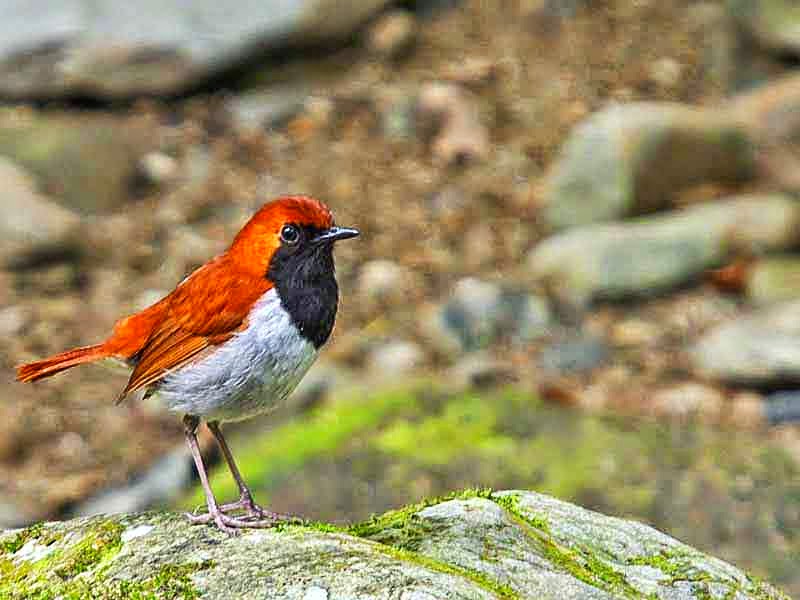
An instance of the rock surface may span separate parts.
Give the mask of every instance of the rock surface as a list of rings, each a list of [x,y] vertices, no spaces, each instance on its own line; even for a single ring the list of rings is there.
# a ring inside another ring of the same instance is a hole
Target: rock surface
[[[728,7],[731,14],[738,24],[766,48],[778,52],[791,53],[795,55],[800,54],[800,9],[797,4],[791,0],[728,0]]]
[[[725,323],[706,333],[693,348],[691,356],[696,370],[705,377],[729,383],[762,386],[776,386],[800,382],[800,302],[796,300],[756,312],[749,316]]]
[[[410,600],[501,598],[787,598],[781,592],[726,563],[695,550],[643,524],[609,517],[533,492],[466,492],[447,499],[409,507],[345,528],[322,524],[287,526],[229,537],[210,527],[191,527],[181,515],[157,513],[93,518],[39,525],[0,535],[2,569],[0,596],[11,599],[38,597],[114,598],[143,597],[196,598],[280,598],[284,599],[395,598]]]
[[[584,307],[591,299],[603,298],[616,299],[633,296],[647,296],[687,282],[738,253],[748,254],[792,248],[797,242],[796,225],[800,216],[800,210],[794,201],[780,194],[742,197],[708,203],[656,217],[647,217],[629,223],[598,224],[575,228],[550,237],[535,247],[528,257],[528,267],[534,279],[545,283],[553,295],[569,306]]]
[[[639,103],[613,106],[593,115],[572,131],[549,178],[544,216],[548,225],[556,229],[612,220],[666,207],[674,193],[697,183],[739,181],[752,176],[754,161],[752,144],[745,129],[731,116],[722,111],[710,111],[676,104]]]
[[[94,2],[75,0],[55,4],[41,0],[30,2],[1,0],[0,12],[4,17],[0,26],[0,95],[9,98],[91,96],[113,99],[145,94],[174,94],[258,54],[289,45],[312,44],[346,36],[371,15],[386,4],[386,0],[300,0],[242,1],[231,4],[203,0],[188,4],[174,0],[149,0],[135,5],[113,0]]]

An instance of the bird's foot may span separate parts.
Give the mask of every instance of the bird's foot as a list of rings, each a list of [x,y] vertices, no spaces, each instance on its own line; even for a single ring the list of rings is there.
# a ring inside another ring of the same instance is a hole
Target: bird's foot
[[[254,502],[250,494],[242,494],[239,500],[219,506],[216,511],[201,514],[193,513],[185,513],[190,523],[194,525],[215,522],[219,528],[230,533],[236,533],[236,530],[229,531],[230,528],[265,528],[288,522],[301,523],[302,519],[289,515],[277,513],[265,509]],[[244,511],[243,515],[231,516],[229,512]]]
[[[241,529],[251,528],[256,529],[270,528],[287,521],[285,519],[268,517],[266,518],[259,518],[253,515],[231,516],[217,510],[216,512],[197,515],[185,512],[185,515],[191,524],[195,525],[200,524],[205,524],[213,522],[220,530],[231,535],[238,535]],[[276,513],[269,513],[268,514],[273,515]]]

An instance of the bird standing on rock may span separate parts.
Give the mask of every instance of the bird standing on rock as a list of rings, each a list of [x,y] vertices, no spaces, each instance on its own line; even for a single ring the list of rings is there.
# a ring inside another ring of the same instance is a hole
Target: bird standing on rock
[[[256,504],[236,465],[220,428],[220,422],[246,419],[272,409],[294,390],[331,334],[339,302],[332,251],[334,242],[359,235],[356,229],[335,226],[330,210],[318,200],[304,196],[285,196],[264,205],[240,231],[227,251],[204,264],[181,282],[169,295],[142,311],[117,322],[110,337],[100,344],[66,351],[52,357],[17,367],[17,379],[24,382],[36,381],[75,366],[107,358],[123,359],[134,369],[118,401],[137,390],[145,389],[147,394],[156,394],[169,410],[182,414],[186,437],[206,496],[208,513],[188,516],[192,523],[214,522],[221,530],[232,533],[241,528],[268,527],[285,518]],[[238,501],[219,506],[211,490],[195,432],[203,419],[216,440],[241,493]]]

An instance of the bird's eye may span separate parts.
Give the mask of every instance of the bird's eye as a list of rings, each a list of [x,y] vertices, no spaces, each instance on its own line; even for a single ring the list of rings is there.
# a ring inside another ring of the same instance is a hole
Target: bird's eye
[[[280,234],[281,240],[285,243],[289,245],[293,245],[297,243],[300,239],[300,233],[296,226],[290,225],[285,225],[281,230]]]

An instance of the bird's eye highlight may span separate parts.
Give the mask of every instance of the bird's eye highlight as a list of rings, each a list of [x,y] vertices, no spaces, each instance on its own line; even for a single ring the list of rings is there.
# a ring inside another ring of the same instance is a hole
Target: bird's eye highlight
[[[297,243],[300,239],[300,233],[296,226],[290,225],[285,225],[281,230],[280,234],[281,240],[285,243],[289,245],[293,245]]]

